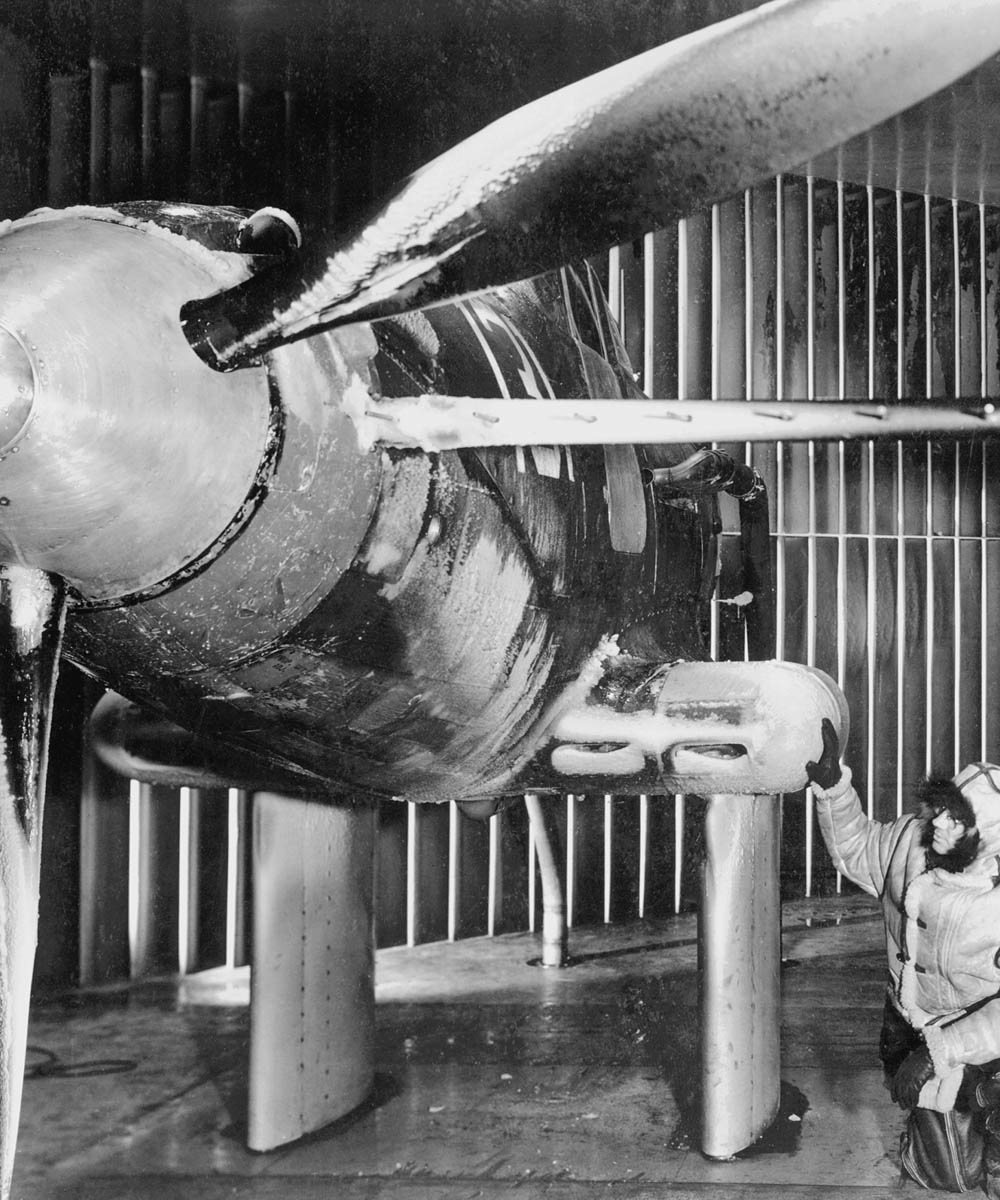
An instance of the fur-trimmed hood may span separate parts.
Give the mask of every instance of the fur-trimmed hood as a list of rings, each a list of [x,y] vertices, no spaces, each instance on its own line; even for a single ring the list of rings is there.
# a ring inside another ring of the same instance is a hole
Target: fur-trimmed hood
[[[975,862],[966,870],[987,871],[993,874],[1000,875],[1000,773],[1000,766],[988,763],[974,763],[967,766],[955,776],[954,783],[970,803],[976,815],[977,825],[980,835],[980,844]]]

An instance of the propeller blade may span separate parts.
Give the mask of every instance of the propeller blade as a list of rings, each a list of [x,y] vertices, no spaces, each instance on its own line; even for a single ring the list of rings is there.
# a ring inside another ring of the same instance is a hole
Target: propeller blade
[[[5,753],[0,778],[0,967],[4,984],[0,990],[0,1200],[9,1198],[24,1074],[30,995],[37,932],[44,781],[52,705],[65,612],[65,586],[59,578],[31,568],[8,564],[0,565],[0,731]]]
[[[264,274],[210,298],[190,301],[181,312],[188,339],[204,360],[222,371],[324,327],[416,308],[525,278],[634,237],[802,163],[938,91],[1000,50],[1000,6],[993,0],[799,0],[777,0],[623,62],[504,116],[420,170],[370,223],[336,249]]]
[[[984,401],[930,401],[919,404],[880,403],[876,401],[787,401],[601,399],[555,400],[476,398],[432,395],[371,401],[354,417],[362,445],[420,449],[428,452],[487,446],[669,444],[710,442],[724,435],[726,441],[794,441],[926,437],[938,434],[957,438],[995,435],[1000,426],[1000,412]]]

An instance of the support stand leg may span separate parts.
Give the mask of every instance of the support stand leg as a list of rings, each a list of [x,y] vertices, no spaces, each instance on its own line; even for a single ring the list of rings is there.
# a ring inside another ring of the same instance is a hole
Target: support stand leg
[[[9,1197],[23,1085],[31,986],[37,934],[40,860],[45,769],[51,712],[65,610],[63,582],[40,571],[6,564],[0,567],[0,731],[3,747],[3,768],[0,774],[0,1197]]]
[[[700,918],[701,965],[702,1151],[711,1158],[728,1158],[754,1142],[776,1117],[780,1099],[780,802],[777,796],[719,795],[710,797],[705,820],[706,857]]]
[[[255,1150],[269,1150],[316,1130],[351,1111],[369,1095],[374,1081],[374,952],[373,899],[375,811],[371,805],[329,806],[270,793],[257,793],[254,803],[254,927],[251,999],[248,1146]]]
[[[541,962],[544,967],[565,967],[568,961],[568,934],[566,904],[558,865],[555,856],[542,802],[537,794],[531,793],[524,796],[535,846],[541,879],[543,911],[542,952]]]

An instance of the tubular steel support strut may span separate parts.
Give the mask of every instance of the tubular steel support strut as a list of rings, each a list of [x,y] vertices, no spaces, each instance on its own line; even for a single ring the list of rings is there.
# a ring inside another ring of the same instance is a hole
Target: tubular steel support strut
[[[525,800],[538,860],[542,887],[543,917],[541,965],[545,967],[565,967],[568,962],[568,932],[566,902],[556,859],[542,801],[536,793],[527,793]]]
[[[706,1157],[727,1159],[760,1138],[777,1115],[780,1097],[780,801],[777,795],[717,795],[710,797],[705,819],[706,857],[699,914],[702,1120],[701,1148]]]

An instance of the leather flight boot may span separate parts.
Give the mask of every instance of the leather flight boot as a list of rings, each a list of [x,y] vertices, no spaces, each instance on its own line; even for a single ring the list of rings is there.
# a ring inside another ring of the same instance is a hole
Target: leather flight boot
[[[995,1107],[987,1114],[984,1125],[983,1174],[982,1185],[988,1200],[1000,1200],[1000,1108]]]

